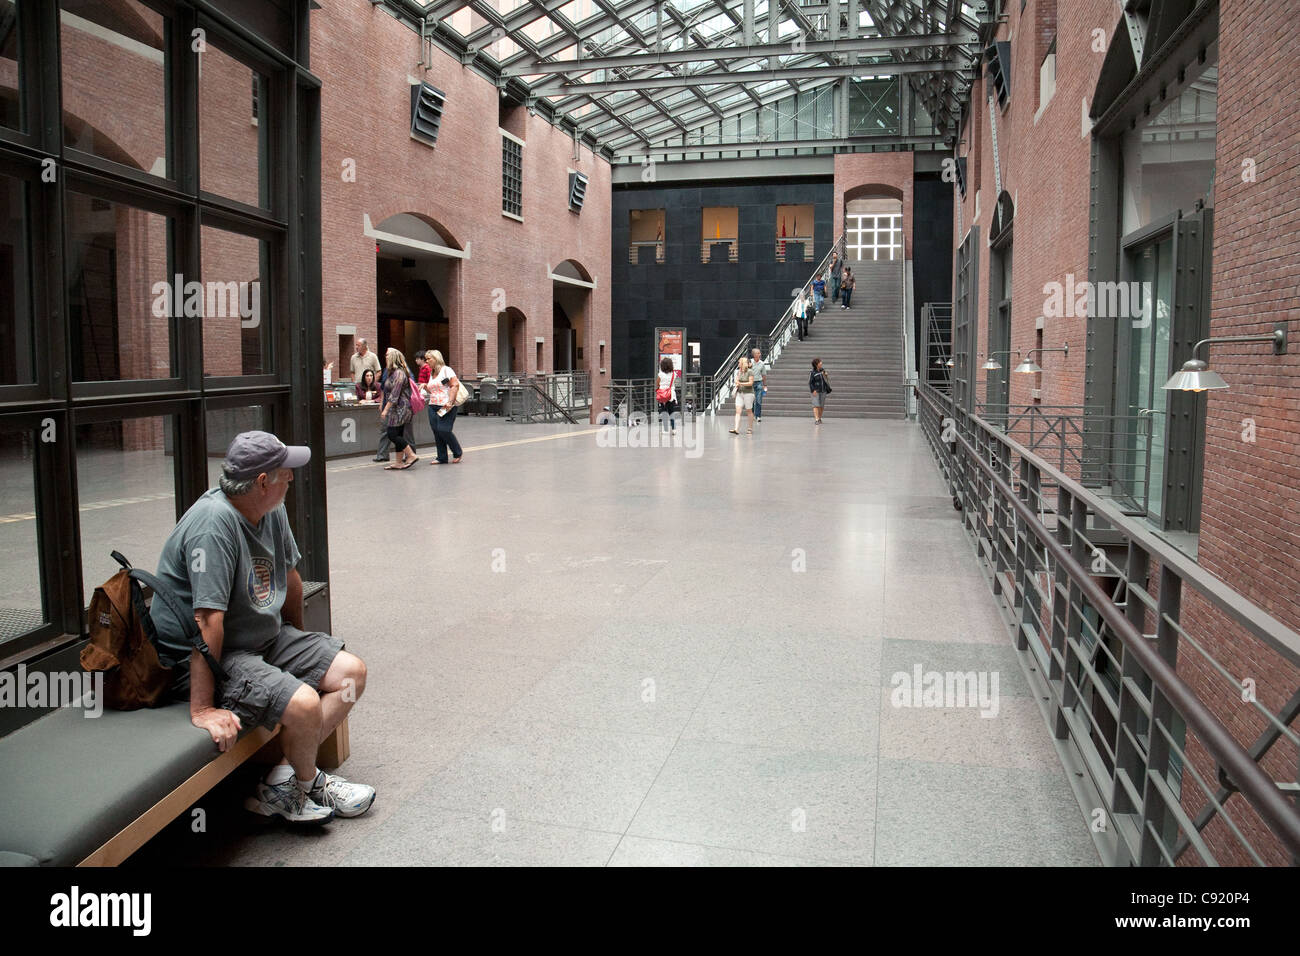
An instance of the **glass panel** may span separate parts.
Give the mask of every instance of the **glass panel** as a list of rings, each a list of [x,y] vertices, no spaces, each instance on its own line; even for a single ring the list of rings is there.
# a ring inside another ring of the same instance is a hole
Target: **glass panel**
[[[210,44],[200,59],[199,99],[200,135],[200,185],[203,190],[254,206],[269,207],[268,178],[269,85],[267,77]]]
[[[70,191],[66,198],[68,245],[67,276],[72,347],[72,375],[74,381],[106,381],[166,378],[172,375],[171,330],[182,290],[173,290],[170,250],[170,219],[159,214]]]
[[[24,384],[35,382],[29,251],[28,212],[28,185],[22,181],[0,174],[0,385]]]
[[[263,374],[271,371],[269,296],[262,293],[270,287],[265,280],[269,255],[269,242],[205,225],[201,230],[202,293],[204,300],[202,309],[204,368],[205,376],[233,376]]]
[[[23,87],[21,64],[19,11],[16,3],[11,0],[0,0],[0,125],[15,129],[24,129],[22,110],[21,91]]]
[[[163,544],[175,524],[173,437],[176,429],[171,415],[77,425],[75,431],[83,574],[83,600],[88,604],[94,588],[108,579],[119,568],[109,554],[118,549],[135,566],[154,571]]]
[[[1129,233],[1180,209],[1189,214],[1198,198],[1212,207],[1217,121],[1217,66],[1211,65],[1146,122],[1125,134],[1122,141],[1124,190],[1123,201],[1123,233]]]
[[[61,19],[62,103],[66,145],[163,177],[168,175],[168,127],[166,110],[169,63],[166,52],[167,23],[164,17],[135,0],[63,0]]]
[[[233,438],[240,433],[253,430],[272,431],[272,413],[268,406],[244,406],[232,408],[209,409],[205,415],[207,435],[206,443],[208,484],[209,488],[218,486],[222,471],[222,463],[226,452]]]
[[[1172,237],[1141,249],[1134,257],[1135,292],[1138,296],[1141,319],[1130,323],[1128,386],[1128,416],[1149,416],[1149,438],[1139,432],[1129,439],[1129,469],[1132,475],[1132,493],[1140,502],[1144,489],[1148,496],[1148,513],[1156,520],[1162,514],[1164,477],[1167,394],[1162,387],[1170,374],[1172,259]]]
[[[39,438],[37,430],[13,428],[0,426],[0,650],[5,641],[35,629],[46,621],[38,546],[38,522],[36,512],[35,448]]]

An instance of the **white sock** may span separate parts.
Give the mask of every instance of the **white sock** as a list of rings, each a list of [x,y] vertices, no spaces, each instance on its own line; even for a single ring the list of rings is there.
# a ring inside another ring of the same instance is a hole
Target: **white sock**
[[[265,781],[267,784],[273,786],[282,784],[288,781],[293,775],[293,771],[291,765],[287,764],[277,764],[266,776]]]
[[[305,780],[301,779],[297,779],[298,786],[304,791],[310,791],[313,787],[320,776],[319,770],[316,770],[311,777]]]

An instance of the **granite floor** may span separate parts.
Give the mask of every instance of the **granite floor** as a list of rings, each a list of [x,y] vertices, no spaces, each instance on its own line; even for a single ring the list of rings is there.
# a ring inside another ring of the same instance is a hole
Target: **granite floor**
[[[819,427],[800,419],[768,419],[753,437],[728,435],[729,420],[706,421],[685,447],[616,447],[588,427],[515,425],[470,418],[456,424],[467,454],[463,464],[388,472],[362,458],[328,464],[333,629],[369,664],[370,686],[350,719],[352,756],[341,772],[378,787],[377,803],[368,815],[307,833],[255,822],[240,806],[255,770],[247,768],[205,797],[202,832],[185,815],[133,859],[132,864],[988,865],[1096,865],[1100,860],[919,429],[905,422],[836,420]],[[926,694],[910,683],[931,672],[974,675],[985,695]],[[108,523],[127,519],[136,502],[95,512]],[[104,501],[147,493],[104,488]]]

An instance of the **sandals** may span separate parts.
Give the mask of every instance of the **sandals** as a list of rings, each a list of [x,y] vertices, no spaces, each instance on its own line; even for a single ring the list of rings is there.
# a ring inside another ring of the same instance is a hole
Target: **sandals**
[[[733,434],[738,435],[740,434],[738,430],[736,429],[731,429],[730,428],[729,433]]]

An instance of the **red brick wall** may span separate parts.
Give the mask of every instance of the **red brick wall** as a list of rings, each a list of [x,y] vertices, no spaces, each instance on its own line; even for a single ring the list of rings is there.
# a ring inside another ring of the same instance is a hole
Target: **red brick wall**
[[[420,69],[420,37],[366,0],[337,0],[312,13],[312,70],[323,79],[322,105],[323,323],[326,356],[337,353],[336,325],[353,325],[374,343],[376,328],[375,242],[362,233],[366,213],[374,226],[397,213],[410,213],[438,223],[456,246],[471,252],[456,268],[456,294],[443,304],[450,318],[450,364],[467,375],[475,371],[476,333],[488,334],[484,372],[497,370],[497,305],[520,310],[526,318],[521,359],[529,373],[537,370],[535,337],[545,338],[542,372],[553,369],[553,286],[547,272],[570,258],[595,279],[583,325],[583,366],[591,370],[593,395],[601,395],[608,378],[599,374],[599,341],[605,340],[605,367],[610,368],[610,166],[584,146],[575,162],[573,138],[521,109],[513,119],[523,121],[523,223],[501,215],[501,137],[498,131],[499,95],[494,86],[436,49],[431,70]],[[447,94],[446,107],[435,148],[413,140],[409,134],[410,77],[427,81]],[[590,176],[584,209],[579,216],[567,210],[569,168]],[[343,161],[355,161],[355,182],[343,181]]]
[[[1276,7],[1259,0],[1224,0],[1220,16],[1219,86],[1211,320],[1213,335],[1269,332],[1274,321],[1291,320],[1293,337],[1300,337],[1294,318],[1300,310],[1300,128],[1293,122],[1300,89],[1293,52],[1300,43],[1300,19],[1278,17]],[[1029,0],[1023,12],[1013,3],[997,38],[1011,42],[1011,103],[997,115],[1003,187],[1015,200],[1012,308],[1012,348],[1034,348],[1036,318],[1043,313],[1045,283],[1087,280],[1091,141],[1083,127],[1082,108],[1090,102],[1105,54],[1095,47],[1095,29],[1109,41],[1119,19],[1116,5],[1100,0]],[[1204,483],[1198,558],[1200,565],[1293,630],[1300,628],[1300,536],[1294,520],[1300,500],[1300,468],[1294,452],[1300,441],[1300,348],[1275,358],[1265,346],[1223,346],[1212,352],[1213,364],[1232,388],[1208,395]],[[1251,678],[1261,706],[1275,713],[1300,682],[1297,669],[1187,588],[1180,618],[1200,643],[1238,679]],[[982,79],[973,88],[972,120],[964,131],[970,176],[957,243],[974,222],[980,226],[978,341],[987,350],[990,252],[987,234],[996,197],[991,136]],[[1046,319],[1042,345],[1071,344],[1068,360],[1056,353],[1040,357],[1043,376],[1011,376],[1011,404],[1030,404],[1034,378],[1041,378],[1042,404],[1083,405],[1086,316]],[[1267,724],[1233,684],[1208,666],[1194,647],[1181,643],[1178,670],[1244,747],[1252,744]],[[1239,795],[1228,803],[1234,819],[1270,863],[1283,865],[1288,859]],[[1054,34],[1057,41],[1056,91],[1044,107],[1039,96],[1039,67]],[[1247,862],[1226,826],[1215,822],[1205,835],[1221,859]],[[1264,764],[1276,779],[1293,779],[1298,756],[1293,745],[1280,744]],[[1190,731],[1187,748],[1195,772],[1213,781],[1216,767]],[[1184,771],[1183,801],[1192,815],[1202,805],[1191,771]],[[1246,419],[1254,420],[1256,442],[1242,440]],[[1242,179],[1245,159],[1253,159],[1255,182]],[[980,192],[980,215],[975,217],[975,190]],[[977,396],[986,396],[984,372]]]
[[[1212,346],[1211,364],[1231,385],[1208,396],[1199,563],[1292,629],[1300,630],[1300,537],[1295,520],[1300,498],[1300,326],[1295,320],[1300,311],[1300,129],[1295,122],[1295,104],[1300,94],[1295,51],[1300,43],[1300,18],[1279,16],[1277,7],[1258,0],[1226,0],[1221,4],[1219,84],[1211,335],[1268,333],[1276,321],[1290,321],[1291,346],[1287,355],[1273,356],[1267,345]],[[1300,683],[1300,672],[1219,615],[1206,617],[1200,601],[1184,607],[1184,616],[1195,615],[1214,653],[1237,678],[1254,678],[1259,702],[1275,713]],[[1266,725],[1223,681],[1189,655],[1180,670],[1242,743],[1249,746]],[[1295,779],[1297,750],[1284,742],[1265,765],[1276,779]],[[1254,421],[1256,442],[1242,440],[1246,419]],[[1243,160],[1254,160],[1254,182],[1244,180]],[[1211,837],[1223,845],[1233,840],[1217,825]],[[1277,850],[1269,862],[1285,864],[1286,856]],[[1238,810],[1246,805],[1239,796],[1229,805]]]
[[[859,153],[836,154],[834,161],[834,234],[837,238],[844,232],[845,194],[856,188],[871,185],[881,185],[900,192],[902,204],[902,225],[906,258],[912,257],[912,229],[914,158],[912,151]]]

